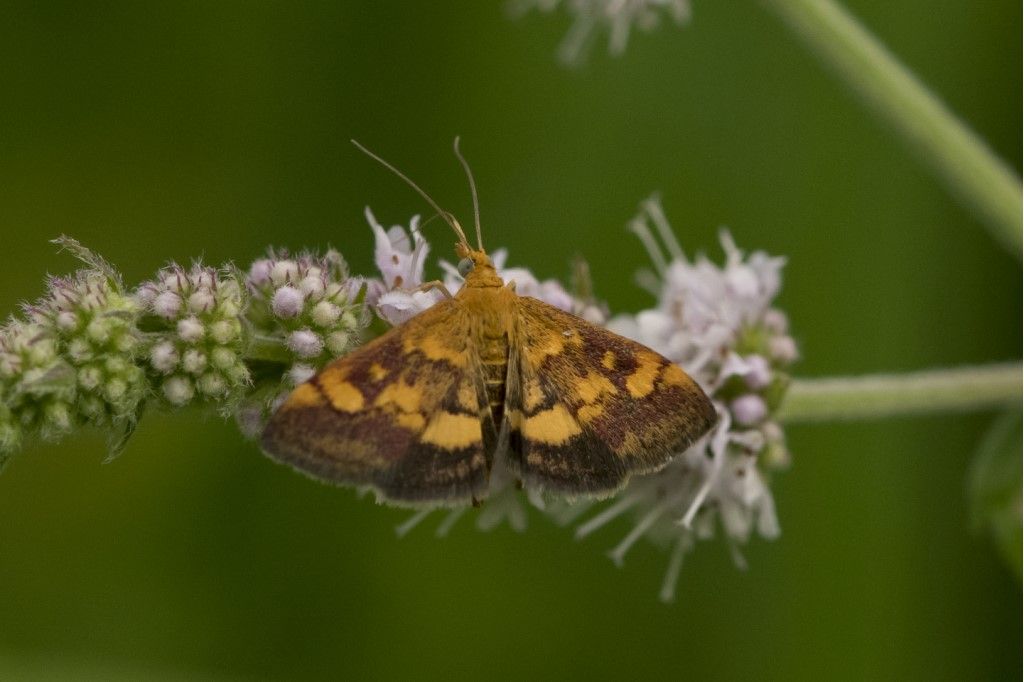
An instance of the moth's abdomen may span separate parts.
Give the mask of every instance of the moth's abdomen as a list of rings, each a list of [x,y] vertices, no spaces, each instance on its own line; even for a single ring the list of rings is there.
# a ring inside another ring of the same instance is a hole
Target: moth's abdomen
[[[502,422],[506,393],[506,383],[509,348],[507,335],[503,333],[500,337],[490,338],[485,336],[480,349],[480,357],[483,375],[490,409],[495,425],[499,426]]]

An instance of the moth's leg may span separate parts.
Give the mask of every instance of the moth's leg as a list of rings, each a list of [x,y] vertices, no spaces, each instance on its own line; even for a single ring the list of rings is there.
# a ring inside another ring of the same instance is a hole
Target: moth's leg
[[[415,289],[415,291],[422,292],[426,292],[432,290],[439,290],[446,298],[450,299],[454,298],[443,282],[440,280],[432,280],[434,281],[425,282]]]
[[[517,291],[516,290],[516,284],[515,280],[511,280],[507,283],[506,287],[510,289],[513,292]]]

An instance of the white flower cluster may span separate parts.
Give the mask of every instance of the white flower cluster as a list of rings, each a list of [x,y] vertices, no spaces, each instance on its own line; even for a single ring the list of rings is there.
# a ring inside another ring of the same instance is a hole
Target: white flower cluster
[[[290,387],[306,380],[329,360],[350,350],[359,340],[359,332],[364,325],[361,303],[356,302],[362,285],[359,279],[349,279],[344,261],[337,251],[329,250],[322,256],[305,253],[292,257],[284,252],[270,252],[269,257],[253,262],[246,278],[246,287],[250,294],[250,304],[246,317],[265,339],[279,340],[291,355],[286,379]]]
[[[577,64],[583,61],[598,32],[606,29],[609,33],[609,52],[613,55],[622,54],[626,49],[631,31],[634,27],[644,31],[650,31],[658,27],[663,17],[667,15],[677,26],[689,21],[691,11],[690,0],[514,0],[511,6],[514,14],[521,14],[533,9],[548,13],[562,7],[573,16],[573,24],[559,48],[559,58],[567,64]]]
[[[651,347],[682,366],[708,392],[719,414],[719,422],[711,433],[657,473],[633,478],[614,502],[576,530],[581,538],[628,511],[636,515],[636,526],[611,553],[618,563],[641,536],[672,547],[672,557],[660,597],[672,600],[683,556],[696,540],[712,537],[719,524],[739,566],[744,564],[737,547],[748,540],[753,531],[770,540],[780,533],[773,500],[768,484],[769,471],[787,466],[789,459],[781,426],[772,419],[788,383],[787,369],[797,357],[796,344],[789,334],[786,314],[771,306],[781,287],[781,270],[785,261],[758,251],[746,256],[723,229],[719,237],[727,258],[721,267],[702,256],[690,261],[677,243],[656,199],[649,199],[631,226],[648,247],[657,272],[657,308],[611,320],[609,328]],[[657,245],[655,231],[668,249],[668,260]]]
[[[238,394],[249,382],[249,371],[242,357],[244,346],[243,331],[240,316],[244,302],[241,287],[232,273],[196,263],[188,270],[173,264],[159,271],[155,279],[142,284],[136,291],[136,298],[142,307],[155,318],[155,329],[147,335],[147,360],[150,370],[159,377],[159,390],[168,403],[174,406],[183,406],[196,398],[223,401]]]
[[[54,330],[60,350],[76,373],[78,414],[88,423],[101,426],[134,418],[135,411],[146,390],[144,372],[134,363],[134,354],[140,340],[134,324],[138,309],[134,300],[120,290],[120,285],[102,272],[83,270],[70,277],[51,278],[48,295],[25,310],[38,325]]]
[[[619,564],[636,541],[645,537],[672,550],[661,598],[672,600],[684,555],[698,539],[712,538],[720,526],[738,565],[744,563],[738,548],[755,532],[768,539],[778,536],[779,527],[768,482],[769,473],[789,463],[782,427],[772,419],[789,381],[786,371],[798,355],[785,314],[771,305],[781,288],[781,270],[785,261],[758,251],[746,256],[724,230],[720,236],[726,262],[720,266],[703,256],[688,260],[677,242],[656,197],[646,201],[630,227],[647,247],[656,271],[641,278],[659,299],[656,308],[606,321],[609,329],[645,344],[682,366],[711,397],[720,419],[712,431],[658,473],[634,477],[616,497],[576,529],[580,539],[627,513],[635,514],[636,524],[610,555]],[[520,531],[526,526],[526,500],[562,524],[569,524],[596,507],[592,500],[574,504],[529,493],[524,499],[499,463],[493,471],[488,499],[476,520],[479,528],[487,530],[503,522]],[[377,263],[386,282],[397,275],[411,286],[420,285],[428,246],[413,228],[412,239],[398,226],[385,231],[370,220],[378,236]],[[555,281],[540,282],[527,270],[505,268],[506,253],[500,249],[491,257],[504,280],[516,280],[518,294],[529,295],[602,324],[605,320],[600,307],[577,300]],[[396,325],[440,299],[378,284],[378,311]],[[436,531],[444,536],[466,510],[449,510]],[[462,282],[455,268],[444,262],[446,288],[455,293]],[[398,527],[404,535],[428,516],[431,510],[421,510]],[[391,308],[380,305],[386,295]]]
[[[344,260],[336,250],[329,250],[322,255],[303,253],[293,256],[283,251],[270,250],[268,257],[253,261],[244,280],[250,300],[245,316],[254,336],[250,355],[260,358],[260,346],[276,349],[275,366],[278,375],[268,377],[265,385],[249,393],[236,410],[236,419],[243,434],[254,439],[262,430],[272,411],[292,388],[310,378],[332,359],[349,351],[359,343],[361,334],[368,321],[364,303],[359,300],[363,285],[362,279],[349,277]]]
[[[4,462],[7,455],[18,448],[26,435],[37,433],[47,438],[56,438],[70,431],[74,424],[75,383],[73,369],[59,356],[57,340],[51,330],[37,324],[11,319],[0,332],[0,465]]]
[[[47,295],[25,308],[24,318],[11,318],[0,330],[0,463],[31,434],[54,439],[83,424],[114,428],[111,455],[120,450],[135,423],[142,404],[152,398],[166,406],[180,407],[199,400],[236,416],[245,434],[257,434],[274,405],[286,392],[356,344],[369,316],[361,299],[362,281],[347,276],[343,258],[333,250],[321,256],[273,253],[254,262],[245,276],[230,265],[218,269],[197,264],[188,269],[172,264],[128,294],[118,273],[107,262],[74,240],[64,237],[55,241],[89,266],[69,277],[50,278]]]
[[[80,270],[70,277],[50,278],[46,296],[24,307],[25,319],[11,318],[0,333],[0,458],[17,448],[25,435],[37,434],[50,439],[64,435],[76,426],[84,424],[125,428],[134,422],[138,406],[146,393],[145,373],[133,362],[139,336],[134,324],[137,307],[130,296],[125,295],[118,280],[102,267]],[[93,264],[106,266],[97,258]]]

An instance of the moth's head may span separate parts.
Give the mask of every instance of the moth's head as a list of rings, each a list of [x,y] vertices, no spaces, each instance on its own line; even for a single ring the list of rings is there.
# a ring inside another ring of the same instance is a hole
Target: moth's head
[[[483,249],[474,249],[465,242],[456,243],[456,253],[460,260],[457,267],[459,272],[465,279],[465,287],[500,287],[505,284],[498,274],[490,258]]]

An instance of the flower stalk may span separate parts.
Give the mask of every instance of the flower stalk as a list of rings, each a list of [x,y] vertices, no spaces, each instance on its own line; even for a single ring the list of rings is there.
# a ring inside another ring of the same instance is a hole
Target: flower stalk
[[[1018,361],[999,364],[932,370],[902,374],[886,374],[814,379],[793,379],[777,418],[788,423],[870,419],[908,415],[979,411],[1020,404],[1022,396],[1022,365]]]
[[[812,51],[831,65],[835,72],[899,133],[965,205],[976,210],[994,237],[1020,260],[1022,249],[1022,206],[1021,181],[1010,168],[871,33],[835,0],[763,0],[766,7],[776,14],[800,36]]]

